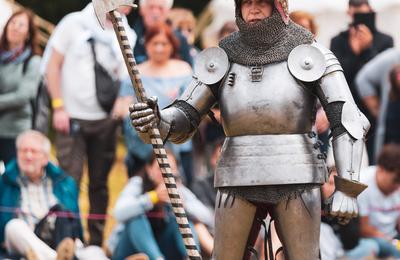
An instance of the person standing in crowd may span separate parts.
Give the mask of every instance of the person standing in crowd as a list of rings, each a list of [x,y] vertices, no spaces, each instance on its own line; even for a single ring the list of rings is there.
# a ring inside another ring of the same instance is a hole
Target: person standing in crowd
[[[59,241],[50,241],[54,248],[44,242],[38,233],[34,232],[41,219],[45,218],[49,211],[57,205],[74,214],[79,215],[78,198],[78,190],[75,181],[58,167],[49,162],[51,144],[47,137],[39,132],[32,130],[28,130],[18,135],[16,140],[17,154],[17,159],[8,164],[5,172],[0,178],[0,205],[2,209],[9,208],[15,211],[1,212],[0,217],[0,244],[5,243],[7,251],[11,254],[26,256],[30,259],[56,259],[58,252],[58,259],[73,260],[74,250],[73,238],[80,237],[82,230],[79,218],[68,227],[65,222],[63,227],[65,237],[58,237]],[[53,249],[58,246],[58,251]]]
[[[18,134],[32,128],[33,107],[32,102],[36,96],[37,89],[40,79],[39,66],[41,59],[39,55],[40,49],[37,40],[37,28],[33,21],[33,14],[29,11],[24,9],[14,13],[9,19],[6,24],[0,40],[0,161],[7,163],[16,156],[15,140]]]
[[[190,54],[193,61],[196,56],[200,50],[194,45],[195,41],[196,19],[193,14],[191,10],[184,8],[172,8],[168,15],[168,20],[171,24],[173,28],[179,32],[185,37],[190,48]]]
[[[159,111],[154,98],[130,106],[132,124],[146,143],[150,141],[149,130],[156,124],[160,130],[160,138],[180,143],[192,137],[200,122],[216,103],[220,104],[222,123],[226,137],[216,171],[214,184],[218,191],[216,201],[214,259],[250,259],[256,237],[266,215],[270,213],[275,221],[278,234],[282,241],[285,259],[318,259],[321,204],[320,187],[327,177],[325,158],[320,152],[312,130],[315,117],[314,104],[318,97],[328,116],[332,130],[334,153],[338,175],[335,179],[336,189],[327,202],[329,215],[336,217],[344,225],[358,214],[357,196],[367,187],[358,181],[365,136],[369,128],[369,122],[356,106],[350,92],[340,64],[332,52],[315,42],[312,33],[290,21],[288,1],[252,0],[235,0],[235,13],[239,31],[224,38],[219,44],[220,48],[208,48],[197,56],[198,61],[193,79],[184,92],[173,104]],[[317,60],[325,62],[313,63]]]
[[[164,23],[148,29],[145,36],[145,46],[148,57],[148,60],[138,66],[143,83],[149,96],[157,96],[160,107],[165,107],[175,100],[179,95],[183,88],[191,80],[192,70],[189,64],[181,60],[177,59],[179,47],[179,42],[172,30],[171,26]],[[143,143],[131,125],[128,113],[129,104],[133,102],[135,96],[130,79],[128,78],[122,82],[120,93],[121,96],[117,102],[119,109],[118,117],[124,118],[124,132],[126,144],[128,151],[126,161],[129,174],[134,175],[143,170],[144,165],[152,157],[152,150],[151,145]],[[181,160],[184,172],[183,181],[189,187],[193,179],[192,172],[192,165],[191,142],[178,146],[174,145],[173,148],[176,156]]]
[[[400,237],[398,229],[398,224],[400,220],[400,214],[399,210],[400,206],[400,145],[390,144],[384,146],[378,157],[376,166],[371,166],[362,170],[362,178],[368,186],[368,189],[360,195],[358,201],[360,212],[360,229],[361,239],[358,246],[346,254],[351,259],[364,259],[365,256],[373,255],[380,258],[393,257],[400,259],[400,251],[398,247]]]
[[[134,51],[134,55],[137,63],[140,64],[148,59],[145,46],[145,39],[146,31],[151,28],[161,23],[166,23],[168,19],[168,14],[173,5],[173,0],[139,0],[139,15],[133,26],[133,30],[134,29],[138,37],[135,46]],[[179,51],[178,49],[179,58],[185,61],[190,64],[194,63],[190,54],[190,48],[186,39],[179,31],[174,31],[175,35],[179,41]]]
[[[396,72],[392,71],[397,64],[400,64],[400,50],[398,49],[392,48],[378,55],[361,69],[356,78],[356,86],[359,94],[370,113],[377,120],[377,125],[376,134],[372,141],[374,141],[374,154],[378,154],[384,143],[390,141],[386,139],[388,131],[395,136],[398,135],[398,120],[397,120],[399,113],[397,105],[398,102],[396,97],[398,80]],[[392,129],[387,129],[388,126]],[[390,106],[392,107],[390,112]]]
[[[369,136],[374,136],[375,132],[375,117],[369,113],[361,99],[360,95],[357,91],[355,84],[355,78],[360,69],[369,61],[378,54],[387,49],[393,47],[394,43],[392,37],[378,31],[375,25],[375,13],[367,0],[349,0],[348,14],[351,18],[351,23],[347,31],[342,32],[331,40],[331,50],[337,57],[343,67],[345,76],[355,101],[360,110],[367,116],[371,124],[371,128],[369,132]],[[366,143],[368,153],[372,163],[374,160],[374,138],[368,138]]]
[[[116,37],[110,21],[107,21],[106,30],[102,29],[97,20],[92,4],[88,4],[82,11],[69,14],[60,21],[50,39],[45,52],[46,63],[44,65],[48,89],[50,94],[53,111],[53,126],[56,131],[56,140],[57,158],[62,169],[70,174],[79,184],[82,176],[84,163],[87,158],[88,166],[90,214],[106,214],[108,202],[108,193],[107,184],[108,176],[115,157],[117,121],[112,118],[110,114],[101,107],[96,94],[96,76],[91,41],[93,42],[97,60],[114,79],[120,79],[126,74],[126,70]],[[88,219],[88,228],[90,236],[89,244],[101,246],[102,245],[105,220]],[[123,20],[130,42],[134,42],[136,36],[129,27],[124,16]],[[124,7],[119,10],[124,14],[129,13],[131,7]]]

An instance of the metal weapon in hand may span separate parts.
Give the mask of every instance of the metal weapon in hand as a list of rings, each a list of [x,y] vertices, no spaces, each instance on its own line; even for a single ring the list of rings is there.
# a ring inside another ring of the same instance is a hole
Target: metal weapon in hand
[[[108,14],[111,21],[121,49],[136,96],[139,102],[146,102],[146,95],[134,57],[132,49],[130,44],[123,24],[121,14],[116,10],[121,6],[127,6],[136,7],[133,0],[92,0],[95,12],[101,26],[104,30],[107,16]],[[155,153],[157,161],[161,170],[175,216],[184,242],[187,253],[190,259],[201,260],[201,257],[197,249],[181,199],[177,189],[176,181],[171,169],[159,130],[155,125],[149,132],[154,153]]]

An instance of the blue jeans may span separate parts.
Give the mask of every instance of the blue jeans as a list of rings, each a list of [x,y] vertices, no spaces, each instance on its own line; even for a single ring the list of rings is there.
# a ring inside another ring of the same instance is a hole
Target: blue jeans
[[[347,252],[346,256],[350,259],[361,259],[364,257],[374,255],[372,256],[385,257],[389,257],[391,256],[396,258],[400,258],[400,251],[393,245],[388,241],[384,239],[378,238],[364,238],[360,240],[358,246],[353,249]]]
[[[144,253],[152,260],[160,258],[168,260],[173,260],[186,259],[187,253],[176,221],[173,217],[169,217],[168,222],[162,230],[158,230],[156,235],[153,231],[147,216],[142,215],[132,219],[126,223],[124,231],[121,234],[116,248],[112,257],[113,260],[121,260],[130,255],[137,253]],[[192,229],[193,231],[193,226],[191,224]]]

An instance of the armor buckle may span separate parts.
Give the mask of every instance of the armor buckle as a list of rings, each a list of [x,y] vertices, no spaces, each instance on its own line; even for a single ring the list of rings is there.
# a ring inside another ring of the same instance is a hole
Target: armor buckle
[[[261,82],[262,80],[264,68],[261,66],[255,66],[250,68],[251,72],[250,77],[251,75],[251,81],[254,82]]]

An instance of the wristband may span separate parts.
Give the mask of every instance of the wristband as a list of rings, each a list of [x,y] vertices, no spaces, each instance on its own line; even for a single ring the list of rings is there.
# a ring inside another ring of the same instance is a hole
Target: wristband
[[[148,194],[152,203],[155,204],[157,204],[159,200],[158,196],[156,191],[151,191],[149,192],[148,193]]]
[[[61,107],[63,107],[64,104],[62,99],[60,98],[54,98],[56,99],[52,99],[51,104],[53,109],[57,109]]]

